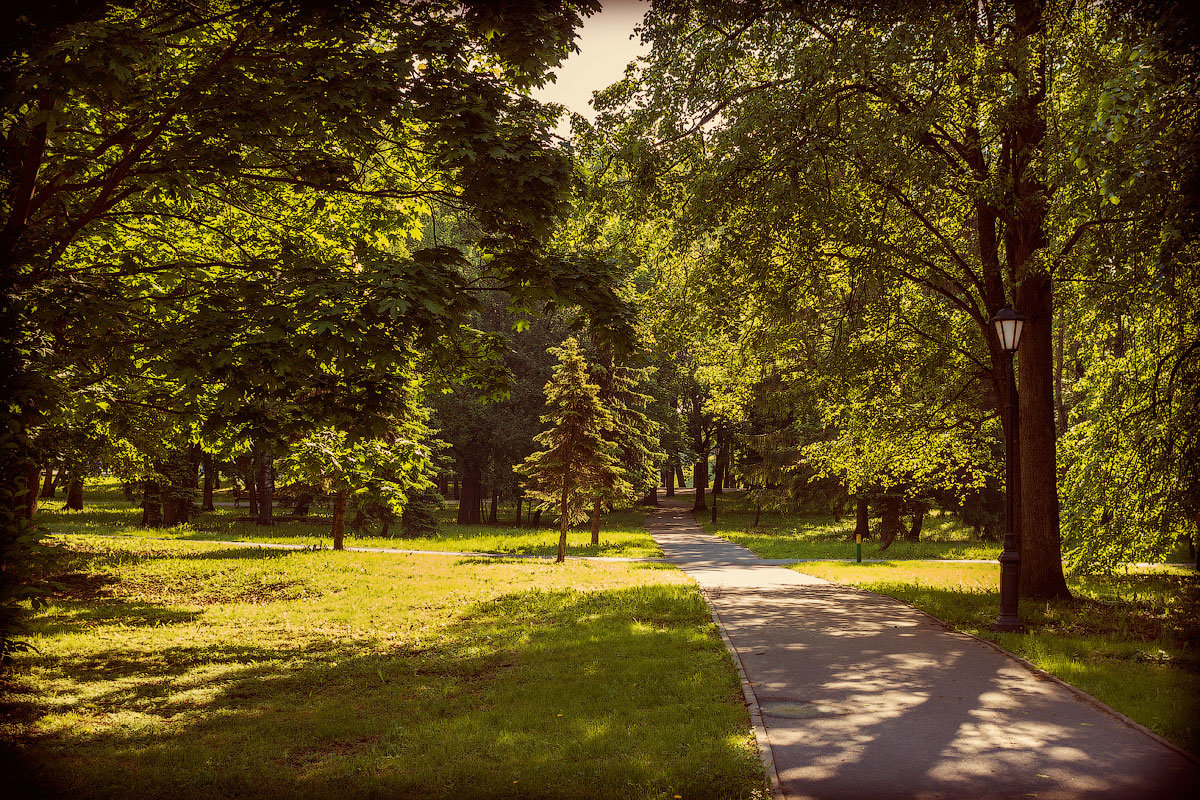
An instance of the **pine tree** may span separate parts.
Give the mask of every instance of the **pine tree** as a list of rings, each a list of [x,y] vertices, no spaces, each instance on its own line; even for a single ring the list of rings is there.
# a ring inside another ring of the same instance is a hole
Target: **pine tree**
[[[638,387],[648,381],[651,370],[620,366],[611,366],[597,371],[599,398],[611,417],[604,436],[617,447],[619,470],[631,496],[656,490],[659,477],[658,468],[665,458],[659,447],[659,426],[643,412],[653,398],[638,391]],[[622,498],[610,492],[598,492],[593,498],[591,529],[591,544],[599,544],[599,521],[602,504],[606,501],[614,501]]]
[[[583,519],[585,503],[600,493],[619,495],[629,491],[629,485],[622,477],[616,445],[605,438],[605,431],[612,428],[611,416],[598,397],[599,387],[589,380],[588,368],[575,339],[570,337],[561,347],[549,350],[559,359],[551,379],[546,385],[547,414],[542,417],[542,423],[552,426],[534,438],[542,448],[528,457],[519,470],[526,476],[525,485],[527,493],[548,508],[558,506],[560,514],[560,534],[557,562],[565,561],[567,531],[571,523]]]

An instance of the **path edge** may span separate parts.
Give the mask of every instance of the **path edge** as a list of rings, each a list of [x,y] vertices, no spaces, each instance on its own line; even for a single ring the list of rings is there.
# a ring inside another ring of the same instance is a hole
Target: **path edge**
[[[1015,662],[1036,676],[1055,683],[1084,702],[1107,714],[1176,753],[1196,766],[1200,766],[1200,756],[1188,751],[1100,700],[1094,696],[1039,667],[1023,657],[1008,650],[996,643],[962,630],[906,601],[859,587],[836,584],[845,588],[865,592],[893,600],[910,608],[936,623],[948,632],[966,637],[986,646]]]
[[[772,747],[765,726],[760,706],[753,688],[749,681],[739,654],[727,632],[721,618],[704,593],[703,589],[700,590],[721,638],[731,656],[738,675],[744,700],[748,709],[758,749],[772,797],[776,800],[786,800],[784,795],[776,768]]]

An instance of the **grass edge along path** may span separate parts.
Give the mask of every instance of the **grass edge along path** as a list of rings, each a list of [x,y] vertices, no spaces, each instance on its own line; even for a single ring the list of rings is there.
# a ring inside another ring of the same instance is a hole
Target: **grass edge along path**
[[[1068,580],[1077,600],[1051,603],[1023,600],[1019,611],[1029,630],[1024,633],[1002,633],[989,630],[999,608],[998,568],[992,565],[904,561],[872,564],[811,563],[788,565],[794,570],[895,598],[933,617],[946,626],[992,644],[1090,696],[1195,757],[1200,754],[1200,721],[1196,713],[1200,689],[1200,674],[1196,614],[1200,607],[1200,575],[1179,573],[1132,574],[1118,579],[1076,578]]]
[[[150,798],[422,796],[437,797],[510,797],[765,798],[762,768],[733,665],[698,590],[678,569],[654,564],[519,561],[228,548],[201,542],[73,537],[63,547],[54,576],[63,588],[33,620],[33,638],[41,653],[24,658],[9,675],[2,738],[49,787],[38,796]]]

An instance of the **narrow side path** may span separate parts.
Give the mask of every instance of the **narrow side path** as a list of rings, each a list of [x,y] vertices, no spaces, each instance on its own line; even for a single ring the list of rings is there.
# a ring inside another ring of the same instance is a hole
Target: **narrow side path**
[[[950,631],[927,615],[890,598],[834,584],[762,561],[747,549],[703,532],[684,505],[665,505],[651,513],[645,524],[667,556],[698,582],[720,622],[749,683],[752,715],[759,708],[782,797],[827,800],[890,800],[894,798],[1040,798],[1046,800],[1085,798],[1190,798],[1200,796],[1200,765],[1180,752],[976,639]]]

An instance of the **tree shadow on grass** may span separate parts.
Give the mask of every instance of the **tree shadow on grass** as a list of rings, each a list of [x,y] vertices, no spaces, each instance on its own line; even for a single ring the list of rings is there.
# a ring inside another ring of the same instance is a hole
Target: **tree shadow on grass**
[[[36,780],[38,797],[565,797],[750,797],[760,787],[761,769],[748,738],[747,718],[726,652],[712,634],[703,603],[691,587],[655,586],[603,591],[518,591],[471,606],[432,640],[409,644],[328,638],[301,646],[185,643],[151,650],[127,649],[59,659],[55,666],[87,680],[91,694],[80,712],[87,722],[20,741],[23,768]]]

